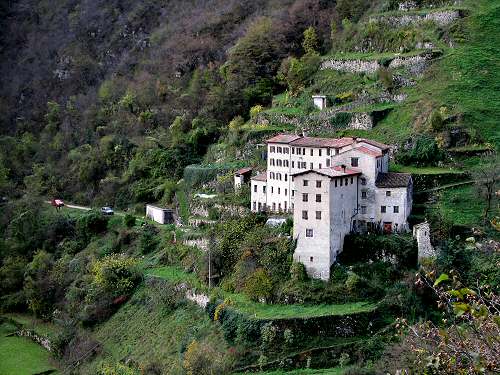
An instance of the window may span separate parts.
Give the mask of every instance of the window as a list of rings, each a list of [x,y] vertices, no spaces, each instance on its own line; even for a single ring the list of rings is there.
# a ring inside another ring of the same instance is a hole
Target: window
[[[283,148],[283,152],[286,154],[289,154],[289,148]]]
[[[307,220],[308,218],[308,211],[304,210],[302,212],[302,219]]]
[[[319,151],[319,156],[322,156],[322,149],[319,149],[318,153]]]
[[[261,211],[262,209],[262,205],[259,201],[258,206],[258,211]]]
[[[352,157],[351,160],[351,166],[354,167],[358,167],[359,158],[355,157]]]
[[[367,178],[361,178],[361,185],[366,185],[367,184],[366,179]]]
[[[278,194],[280,194],[280,187],[278,187]]]
[[[272,203],[272,210],[275,211],[276,211],[276,203]]]
[[[294,197],[295,193],[295,190],[292,190],[291,193],[292,193],[292,197]]]
[[[281,147],[277,147],[277,151],[278,153],[282,153],[282,148]]]
[[[386,213],[386,206],[381,206],[381,213]]]
[[[284,205],[284,209],[286,212],[287,208],[287,203],[285,200]]]
[[[348,178],[345,178],[345,184],[347,187],[348,183]]]
[[[343,179],[341,178],[339,179],[340,183],[340,186],[343,186]]]
[[[312,148],[310,151],[310,156],[313,156],[314,154],[313,150],[314,151]]]
[[[292,168],[296,167],[294,165],[294,161],[292,161],[291,164]]]
[[[310,169],[314,169],[313,164],[311,161],[310,165]]]
[[[284,176],[284,180],[287,181],[288,179],[288,174],[285,174]]]
[[[339,149],[335,149],[335,154],[338,155],[339,153]]]
[[[274,179],[274,172],[270,172],[270,179]]]
[[[330,153],[330,148],[327,148],[327,154],[329,157]]]
[[[271,153],[275,152],[275,147],[273,146],[270,147],[270,151]]]
[[[284,166],[287,167],[289,167],[289,161],[287,160],[284,161]]]
[[[394,213],[399,213],[399,206],[395,206],[393,207]]]
[[[281,166],[280,167],[282,166],[282,161],[283,160],[279,159],[277,161],[277,166]]]
[[[272,185],[271,187],[271,193],[272,195],[274,191],[272,190],[274,190]]]
[[[322,182],[321,180],[317,180],[316,182],[316,186],[317,188],[321,188]]]
[[[308,180],[303,180],[303,186],[308,186]]]
[[[279,203],[278,206],[278,210],[281,211],[281,203]]]
[[[337,187],[337,179],[335,179],[335,187]]]
[[[254,200],[253,205],[253,209],[255,212],[256,208],[256,203]]]
[[[322,164],[320,162],[319,164],[319,169],[323,168],[322,167]]]
[[[310,260],[310,262],[313,262],[313,258],[314,259],[311,255]]]
[[[386,191],[386,196],[389,197],[391,196],[391,191]]]
[[[361,206],[361,214],[366,214],[367,212],[367,207],[365,206]]]
[[[305,155],[306,151],[306,149],[304,148],[302,148],[302,155]]]
[[[267,192],[266,191],[266,187],[264,184],[263,189],[263,193]]]
[[[362,191],[361,193],[361,197],[362,199],[366,199],[367,197],[367,192],[366,191]]]
[[[316,202],[321,202],[321,194],[316,194]]]
[[[308,202],[308,195],[307,193],[303,193],[302,196],[303,203],[304,202]]]
[[[321,211],[316,211],[316,218],[317,220],[321,220]]]
[[[330,165],[330,159],[326,159],[326,166],[329,167]]]
[[[313,229],[306,229],[306,237],[313,237]]]
[[[285,189],[285,194],[283,195],[287,196],[288,191],[289,190]]]

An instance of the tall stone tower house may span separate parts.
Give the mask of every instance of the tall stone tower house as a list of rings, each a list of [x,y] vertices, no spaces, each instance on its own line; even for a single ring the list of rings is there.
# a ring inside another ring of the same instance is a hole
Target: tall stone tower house
[[[251,185],[251,211],[293,212],[294,224],[293,232],[298,244],[293,259],[304,264],[309,274],[314,278],[328,279],[331,267],[342,248],[345,235],[352,231],[361,232],[380,230],[388,233],[408,230],[407,219],[411,211],[412,203],[412,180],[409,174],[388,172],[389,156],[389,146],[367,139],[345,138],[335,139],[306,137],[281,133],[267,141],[268,158],[266,171],[252,178]]]

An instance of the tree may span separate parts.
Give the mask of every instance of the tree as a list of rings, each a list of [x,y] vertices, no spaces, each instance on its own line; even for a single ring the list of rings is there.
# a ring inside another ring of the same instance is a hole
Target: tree
[[[486,224],[488,220],[489,213],[491,209],[492,203],[495,198],[496,191],[498,190],[498,185],[500,173],[500,159],[497,155],[483,158],[481,162],[473,169],[472,173],[479,196],[483,198],[485,202],[485,206],[483,212],[483,220]]]
[[[114,254],[97,261],[92,265],[93,282],[96,287],[105,292],[111,293],[114,297],[130,294],[141,278],[141,274],[139,269],[137,260],[127,256]]]
[[[245,285],[245,292],[249,297],[251,299],[255,301],[267,300],[271,295],[273,287],[271,280],[265,270],[260,268],[247,278]]]
[[[304,50],[305,54],[314,54],[318,52],[318,48],[319,44],[317,36],[315,29],[311,26],[305,30],[303,34],[304,38],[303,41],[302,46]]]

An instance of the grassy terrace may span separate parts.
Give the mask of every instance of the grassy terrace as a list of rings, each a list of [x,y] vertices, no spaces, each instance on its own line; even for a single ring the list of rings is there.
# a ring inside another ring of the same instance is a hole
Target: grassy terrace
[[[484,208],[484,202],[477,198],[477,193],[474,186],[466,185],[447,189],[439,193],[440,197],[438,203],[436,204],[436,208],[444,218],[458,225],[473,226],[481,224],[481,219]]]
[[[224,298],[229,299],[237,310],[254,317],[258,319],[276,319],[299,318],[304,318],[334,315],[344,315],[362,312],[371,311],[376,308],[376,304],[363,302],[359,302],[336,305],[332,304],[314,305],[274,305],[258,303],[252,301],[242,294],[225,292],[219,289],[214,289],[214,291],[222,294]],[[206,287],[198,280],[194,274],[185,272],[174,266],[165,266],[146,270],[146,275],[160,277],[175,283],[185,282],[192,286],[200,289],[206,291]]]
[[[52,370],[52,374],[58,374],[57,369],[52,363],[52,357],[49,352],[39,345],[27,338],[13,336],[7,337],[5,336],[13,332],[17,329],[14,325],[7,323],[0,324],[0,374],[5,375],[30,375]],[[42,333],[51,331],[50,327],[37,327],[37,332]],[[20,316],[15,316],[16,320],[21,322],[20,320],[30,323],[28,318]],[[28,323],[25,328],[32,328]]]
[[[416,174],[423,174],[430,175],[434,174],[457,173],[462,173],[461,171],[454,169],[450,168],[436,167],[426,167],[406,166],[395,164],[391,164],[390,169],[391,172],[396,172]]]

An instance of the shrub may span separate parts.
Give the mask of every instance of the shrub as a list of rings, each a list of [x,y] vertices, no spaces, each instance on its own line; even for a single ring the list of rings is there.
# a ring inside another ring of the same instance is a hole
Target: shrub
[[[188,375],[208,375],[229,373],[232,366],[232,362],[230,358],[224,356],[224,354],[214,348],[214,346],[206,342],[198,342],[197,340],[193,340],[188,346],[184,356],[183,366],[185,369]]]
[[[270,298],[273,287],[272,283],[269,277],[264,269],[257,269],[253,274],[248,277],[245,283],[244,291],[248,296],[251,299],[255,301],[266,300]]]
[[[136,221],[136,217],[135,216],[130,214],[126,214],[124,217],[123,222],[124,220],[124,225],[128,228],[133,228],[131,227],[135,226]]]
[[[396,156],[396,162],[405,165],[428,166],[432,166],[445,159],[445,153],[439,148],[435,139],[425,135],[417,138],[413,146],[410,150],[400,152]]]
[[[140,250],[142,254],[148,254],[156,250],[160,242],[158,237],[159,233],[158,229],[153,225],[147,223],[142,229],[139,240],[139,244]]]
[[[76,229],[79,236],[88,241],[93,235],[98,234],[104,232],[107,228],[108,218],[96,211],[91,211],[77,218]]]
[[[307,281],[308,277],[304,264],[297,262],[293,262],[290,268],[291,280],[297,282]]]
[[[253,120],[254,119],[256,118],[258,114],[262,112],[264,108],[260,105],[254,105],[250,110],[250,116]]]
[[[114,254],[114,255],[107,256],[102,259],[95,262],[92,267],[93,283],[99,289],[110,293],[115,296],[129,295],[140,280],[141,275],[137,260],[128,256]]]

